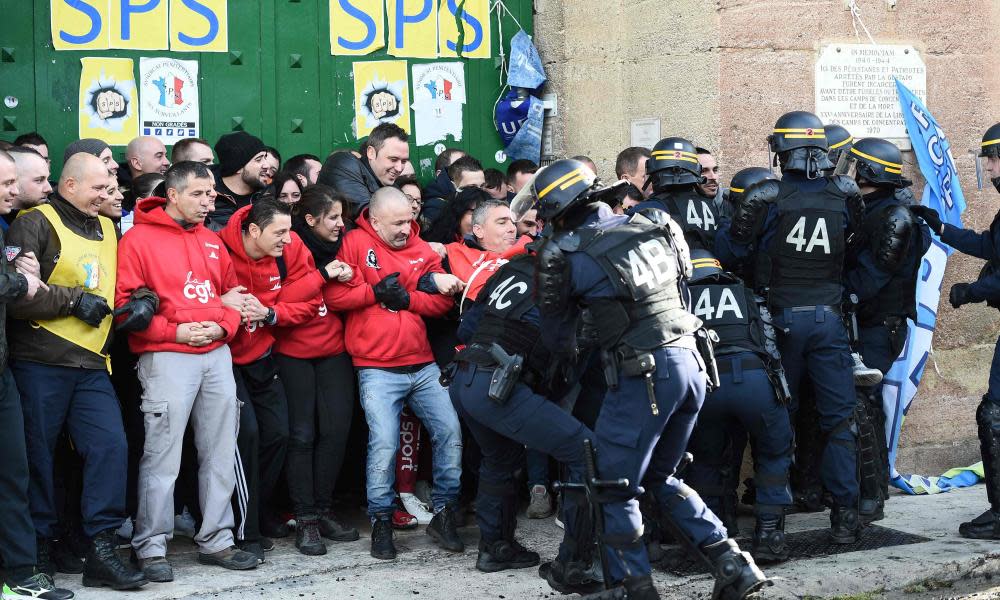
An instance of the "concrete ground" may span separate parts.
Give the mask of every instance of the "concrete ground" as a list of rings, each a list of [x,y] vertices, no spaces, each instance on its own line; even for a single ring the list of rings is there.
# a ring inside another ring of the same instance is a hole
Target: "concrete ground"
[[[531,599],[560,597],[537,577],[535,568],[484,575],[474,569],[477,528],[468,526],[461,531],[469,549],[459,556],[437,549],[421,529],[397,534],[398,560],[389,562],[376,560],[369,556],[367,530],[358,542],[330,544],[327,556],[309,558],[296,552],[291,539],[281,540],[264,565],[253,571],[238,573],[196,564],[193,544],[179,539],[170,547],[176,580],[169,584],[150,584],[138,592],[120,593],[81,587],[79,576],[59,575],[58,582],[75,590],[80,600],[122,598],[130,600],[193,599],[233,600],[340,599],[378,600],[422,597],[433,599]],[[982,485],[937,496],[917,497],[894,495],[888,505],[882,526],[930,537],[928,542],[791,562],[765,570],[775,583],[763,596],[769,600],[836,598],[851,600],[955,598],[1000,598],[1000,546],[997,542],[966,540],[957,535],[958,523],[976,516],[987,506],[985,490]],[[707,575],[680,577],[656,570],[655,578],[663,598],[709,598],[713,583]],[[544,561],[553,558],[561,532],[551,519],[520,521],[519,535],[524,544],[541,552]],[[820,528],[827,524],[827,515],[792,515],[788,519],[789,532]],[[751,527],[748,520],[740,525],[746,534]]]

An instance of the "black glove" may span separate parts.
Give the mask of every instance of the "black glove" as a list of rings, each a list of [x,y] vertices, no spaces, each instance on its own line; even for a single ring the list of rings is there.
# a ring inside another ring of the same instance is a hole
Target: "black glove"
[[[84,292],[77,302],[72,311],[72,315],[78,318],[92,327],[99,328],[105,317],[112,314],[112,310],[108,305],[104,298],[95,294]]]
[[[937,211],[929,207],[921,205],[916,205],[909,208],[911,211],[925,221],[932,230],[935,233],[939,235],[942,233],[943,223]]]
[[[958,308],[963,305],[975,301],[972,299],[971,284],[967,283],[957,283],[952,286],[949,295],[949,301],[953,308]]]
[[[115,329],[119,332],[128,332],[143,331],[148,328],[155,313],[157,308],[157,304],[154,298],[149,296],[137,297],[133,295],[127,303],[118,308],[113,311],[115,317],[128,314],[126,318],[116,324]]]
[[[396,272],[389,275],[383,279],[373,287],[373,292],[377,300],[385,306],[388,310],[399,311],[408,308],[410,301],[409,293],[403,288],[398,279],[400,273]]]

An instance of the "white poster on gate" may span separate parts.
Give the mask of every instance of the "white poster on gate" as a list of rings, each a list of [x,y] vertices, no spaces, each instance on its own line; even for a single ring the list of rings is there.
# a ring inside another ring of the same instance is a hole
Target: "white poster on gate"
[[[157,137],[166,145],[171,145],[182,139],[192,137],[200,137],[198,78],[198,61],[189,61],[170,58],[145,58],[140,58],[140,73],[139,84],[141,89],[140,126],[140,135]]]
[[[445,141],[449,135],[455,142],[463,140],[463,106],[467,101],[465,84],[464,63],[460,62],[415,63],[411,67],[411,80],[413,87],[414,130],[417,145],[428,145],[438,141]]]

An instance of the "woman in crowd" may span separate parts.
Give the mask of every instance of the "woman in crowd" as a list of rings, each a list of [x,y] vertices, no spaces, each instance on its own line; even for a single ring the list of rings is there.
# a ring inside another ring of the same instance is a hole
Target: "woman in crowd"
[[[303,189],[301,183],[295,175],[287,172],[277,172],[267,193],[271,195],[281,202],[292,205],[296,204],[301,200]]]
[[[444,244],[462,240],[465,236],[472,234],[472,213],[479,204],[490,199],[489,194],[477,187],[469,187],[458,191],[456,195],[446,206],[439,218],[431,224],[429,229],[421,235],[426,241]]]
[[[276,333],[275,351],[289,406],[289,437],[286,466],[289,492],[296,521],[296,547],[305,555],[319,555],[327,553],[321,537],[337,541],[353,541],[359,539],[359,531],[340,523],[331,512],[333,489],[343,462],[354,403],[354,372],[350,356],[345,352],[344,331],[340,316],[327,310],[324,294],[328,292],[332,281],[348,282],[353,274],[352,267],[335,259],[345,230],[345,215],[349,205],[346,198],[325,185],[314,185],[305,190],[296,208],[293,229],[310,251],[318,270],[283,289],[281,299],[289,301],[300,301],[305,298],[315,298],[316,317],[303,325],[279,329]]]

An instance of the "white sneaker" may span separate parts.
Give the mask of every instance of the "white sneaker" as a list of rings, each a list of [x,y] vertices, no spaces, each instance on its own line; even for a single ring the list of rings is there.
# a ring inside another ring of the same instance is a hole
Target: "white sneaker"
[[[851,354],[853,362],[853,375],[855,386],[868,387],[879,384],[883,378],[882,372],[877,369],[871,368],[865,365],[859,353],[855,352]]]
[[[434,516],[427,505],[422,502],[417,496],[411,493],[400,493],[399,496],[404,509],[408,513],[416,517],[418,525],[428,525]]]

